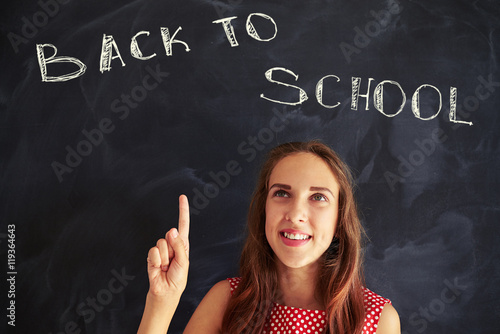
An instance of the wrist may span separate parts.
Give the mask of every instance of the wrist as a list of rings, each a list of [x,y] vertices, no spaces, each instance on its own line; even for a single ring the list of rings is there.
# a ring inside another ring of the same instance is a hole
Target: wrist
[[[147,294],[147,300],[155,304],[172,303],[177,303],[179,302],[182,295],[182,291],[170,291],[163,294],[157,294],[153,293],[150,289]]]
[[[162,295],[156,295],[149,291],[146,298],[146,302],[144,311],[140,326],[139,327],[138,333],[166,333],[168,329],[176,309],[180,301],[181,293],[170,292]]]

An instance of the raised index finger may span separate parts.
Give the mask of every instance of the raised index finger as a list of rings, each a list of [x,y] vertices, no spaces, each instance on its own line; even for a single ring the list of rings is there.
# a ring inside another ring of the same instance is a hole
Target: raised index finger
[[[187,197],[188,196],[182,195],[179,198],[179,221],[178,226],[179,234],[186,243],[189,239],[189,230],[190,224],[189,209],[189,205]]]

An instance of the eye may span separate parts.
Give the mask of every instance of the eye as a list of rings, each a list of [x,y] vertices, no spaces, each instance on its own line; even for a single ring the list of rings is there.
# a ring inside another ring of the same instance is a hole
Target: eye
[[[276,197],[289,197],[289,194],[285,191],[281,189],[274,192],[273,196]]]
[[[311,198],[312,200],[317,201],[327,201],[328,199],[323,195],[318,193],[311,196]]]

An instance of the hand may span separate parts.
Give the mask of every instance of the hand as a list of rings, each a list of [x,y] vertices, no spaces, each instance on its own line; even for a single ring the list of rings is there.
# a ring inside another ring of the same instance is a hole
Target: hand
[[[173,228],[167,232],[164,238],[158,240],[156,246],[150,249],[148,255],[148,273],[150,285],[150,294],[161,297],[171,294],[182,294],[186,286],[189,266],[189,225],[190,223],[188,198],[184,195],[179,196],[179,217],[178,230]]]

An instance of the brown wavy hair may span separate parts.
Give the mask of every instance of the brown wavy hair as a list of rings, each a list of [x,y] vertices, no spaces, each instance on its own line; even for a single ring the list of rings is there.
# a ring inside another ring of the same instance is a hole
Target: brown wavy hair
[[[331,169],[336,177],[340,187],[338,220],[335,235],[329,248],[323,255],[317,278],[316,295],[321,297],[326,309],[327,318],[326,333],[361,333],[364,314],[362,287],[364,283],[361,265],[361,240],[363,232],[358,215],[353,192],[354,182],[349,168],[332,149],[317,140],[307,142],[294,142],[283,144],[271,150],[261,170],[248,212],[248,234],[240,260],[240,269],[241,281],[231,297],[224,315],[222,325],[222,332],[231,334],[242,333],[260,333],[264,328],[267,316],[273,304],[278,287],[278,277],[274,254],[265,236],[265,224],[266,220],[265,207],[268,194],[268,184],[272,170],[281,159],[300,152],[311,153],[321,158]]]

